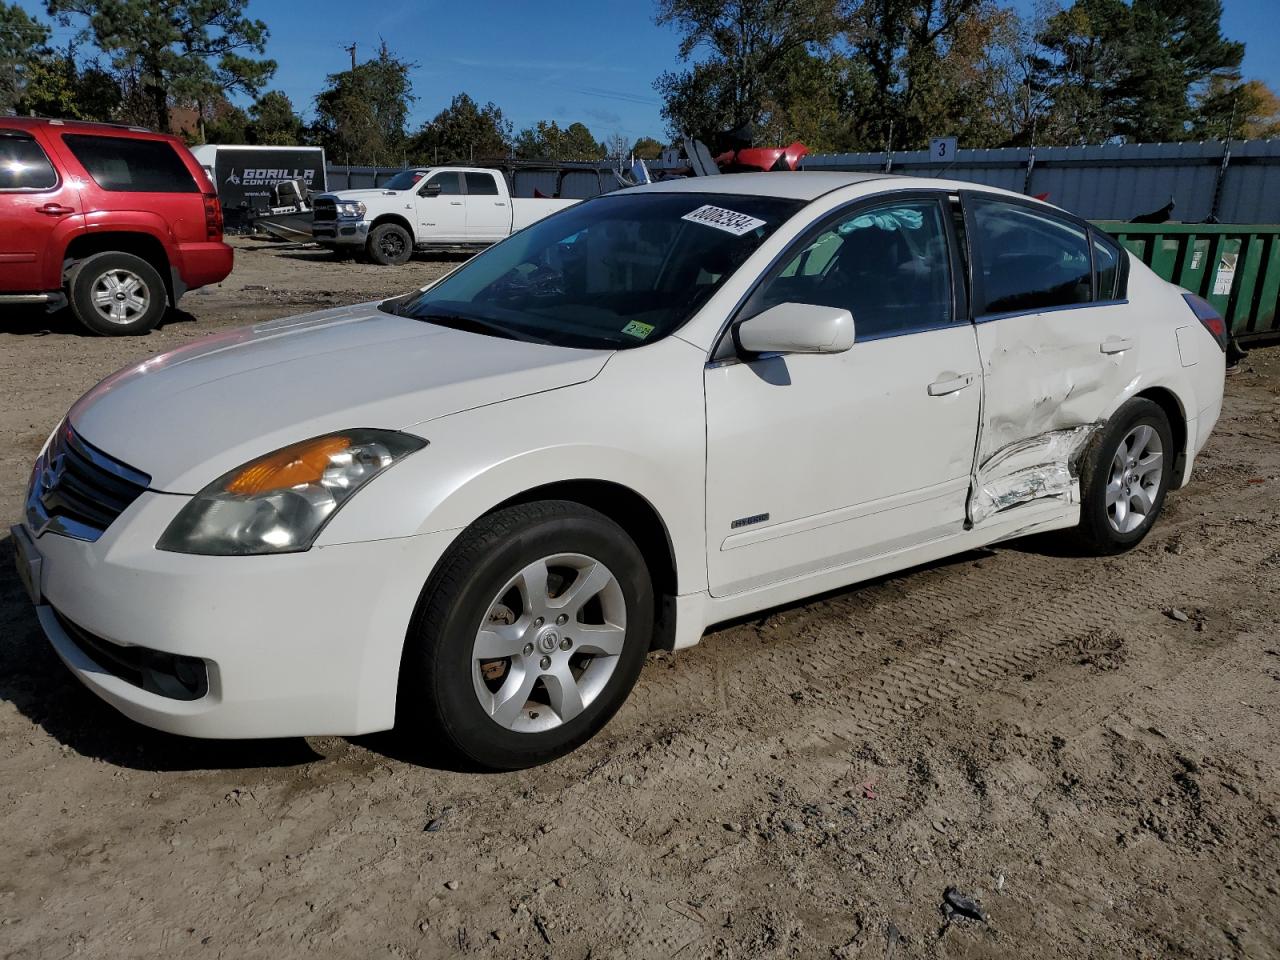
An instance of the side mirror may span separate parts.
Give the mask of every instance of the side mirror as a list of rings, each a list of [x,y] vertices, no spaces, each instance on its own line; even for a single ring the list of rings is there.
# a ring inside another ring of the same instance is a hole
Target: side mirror
[[[426,184],[420,191],[420,196],[427,197],[437,197],[442,191],[442,184],[438,181],[433,181]]]
[[[787,353],[839,353],[851,349],[855,338],[854,319],[848,309],[799,303],[782,303],[774,306],[738,324],[734,330],[734,341],[739,350],[750,354]]]

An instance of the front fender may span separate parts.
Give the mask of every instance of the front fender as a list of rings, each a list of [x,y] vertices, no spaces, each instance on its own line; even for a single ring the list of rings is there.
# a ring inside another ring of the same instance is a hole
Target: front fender
[[[374,479],[335,516],[316,543],[322,545],[462,530],[496,506],[534,488],[563,481],[603,481],[624,486],[649,502],[663,522],[675,555],[681,594],[706,588],[705,499],[705,427],[701,387],[703,352],[674,339],[616,355],[592,381],[461,412],[413,427],[430,445]],[[650,368],[667,372],[661,379],[650,378]]]

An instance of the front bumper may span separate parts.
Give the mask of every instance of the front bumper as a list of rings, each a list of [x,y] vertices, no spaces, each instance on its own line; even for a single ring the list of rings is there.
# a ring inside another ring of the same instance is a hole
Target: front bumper
[[[331,247],[353,246],[362,248],[366,242],[369,230],[369,223],[364,221],[336,220],[332,221],[312,222],[312,238],[322,246]]]
[[[37,612],[42,628],[60,658],[89,689],[134,720],[171,733],[210,738],[247,738],[314,735],[352,735],[390,728],[394,724],[396,691],[404,636],[424,581],[454,535],[450,532],[313,548],[305,553],[249,557],[199,557],[156,551],[154,543],[188,497],[146,492],[93,543],[47,533],[31,540],[38,554]],[[71,625],[109,644],[204,660],[208,690],[195,699],[179,699],[139,687],[94,658],[92,648],[76,641]]]

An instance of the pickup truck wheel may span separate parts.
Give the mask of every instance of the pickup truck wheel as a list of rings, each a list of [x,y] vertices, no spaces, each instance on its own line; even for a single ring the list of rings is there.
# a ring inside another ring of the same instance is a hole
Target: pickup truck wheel
[[[136,255],[120,252],[104,252],[87,257],[72,268],[69,277],[69,299],[73,314],[89,331],[106,336],[138,335],[152,330],[164,315],[167,305],[167,293],[161,274],[149,263]]]
[[[384,223],[374,228],[369,234],[366,246],[369,257],[373,262],[384,265],[401,265],[409,260],[413,247],[412,237],[407,230],[395,223]]]
[[[654,601],[649,573],[639,548],[621,527],[599,512],[567,501],[544,501],[504,508],[478,521],[453,544],[424,590],[406,639],[398,702],[400,734],[410,742],[440,746],[467,766],[510,771],[549,761],[575,749],[601,729],[623,703],[641,671],[653,630]]]
[[[1075,534],[1091,552],[1104,555],[1124,552],[1139,543],[1149,532],[1162,508],[1171,477],[1175,452],[1168,418],[1160,406],[1144,398],[1133,398],[1120,407],[1088,448],[1081,464],[1081,522]]]

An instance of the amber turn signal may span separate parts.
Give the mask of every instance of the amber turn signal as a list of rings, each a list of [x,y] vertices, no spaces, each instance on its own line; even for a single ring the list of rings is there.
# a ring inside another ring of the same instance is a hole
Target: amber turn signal
[[[251,463],[231,477],[224,488],[227,493],[243,496],[250,496],[320,482],[334,455],[349,449],[352,444],[350,438],[343,436],[327,436],[306,441],[284,448]]]

